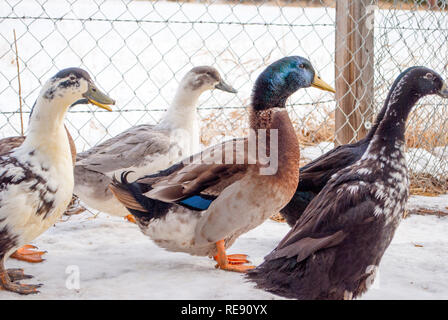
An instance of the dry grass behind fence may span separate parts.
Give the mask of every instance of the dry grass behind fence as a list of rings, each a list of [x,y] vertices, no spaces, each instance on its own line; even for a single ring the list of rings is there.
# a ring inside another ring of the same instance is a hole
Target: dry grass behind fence
[[[243,4],[252,5],[255,3],[289,7],[326,7],[335,8],[337,0],[225,0],[225,2],[233,2],[237,4]],[[383,9],[400,7],[400,9],[411,10],[447,10],[446,3],[444,6],[444,0],[420,0],[417,4],[406,0],[379,0],[378,5]],[[183,2],[192,2],[213,3],[218,2],[213,0],[183,0]],[[431,5],[431,2],[438,3],[438,6]],[[179,0],[167,0],[170,1],[176,2]],[[141,1],[149,1],[147,0],[138,0]]]
[[[228,115],[223,119],[222,114],[205,116],[202,120],[201,142],[207,146],[222,140],[226,137],[239,137],[247,135],[247,111],[243,109],[238,109],[228,113]],[[334,139],[334,130],[335,126],[334,115],[334,110],[324,110],[324,117],[311,113],[304,119],[296,118],[292,113],[291,119],[296,131],[299,142],[302,148],[317,145],[322,142],[332,142]],[[443,147],[448,145],[448,130],[443,130],[445,123],[432,123],[428,126],[427,119],[423,117],[413,117],[408,126],[406,134],[406,142],[407,148],[417,148],[431,151],[436,147]],[[448,193],[448,179],[437,178],[427,173],[410,173],[411,184],[411,194],[433,196]],[[300,165],[304,165],[309,161],[303,158]]]

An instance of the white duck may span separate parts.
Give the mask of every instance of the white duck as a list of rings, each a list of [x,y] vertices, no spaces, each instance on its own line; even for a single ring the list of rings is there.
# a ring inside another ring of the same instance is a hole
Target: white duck
[[[91,103],[110,111],[109,105],[116,103],[97,89],[87,72],[78,68],[69,68],[59,72],[46,83],[40,93],[32,112],[27,135],[23,143],[11,152],[0,156],[0,284],[3,289],[23,294],[38,293],[37,289],[41,285],[32,285],[20,284],[17,280],[31,278],[20,269],[5,270],[4,262],[16,249],[33,240],[55,223],[66,209],[72,197],[74,181],[72,158],[68,137],[63,124],[64,118],[68,108],[79,100],[87,100]]]
[[[25,245],[24,247],[20,248],[9,257],[11,258],[28,262],[32,263],[36,263],[43,262],[42,256],[46,251],[38,251],[36,246],[30,245]],[[17,148],[22,144],[26,137],[24,136],[15,136],[4,138],[0,140],[0,155],[4,155],[10,153]],[[76,157],[76,147],[74,141],[69,132],[67,128],[65,128],[67,133],[68,140],[69,140],[73,166],[75,165]],[[76,209],[75,213],[81,211],[82,211],[83,207],[76,203],[72,204]],[[80,100],[79,99],[78,103],[88,103],[88,101]],[[73,199],[76,201],[76,198]]]
[[[196,109],[200,95],[207,90],[218,89],[232,93],[238,92],[223,81],[219,73],[215,68],[208,66],[193,67],[181,81],[179,87],[169,108],[160,123],[156,125],[145,124],[132,127],[118,135],[84,152],[77,154],[77,160],[75,168],[75,185],[74,194],[89,206],[97,210],[116,216],[128,216],[129,212],[112,194],[108,187],[114,176],[118,176],[125,171],[134,171],[128,179],[132,181],[143,174],[154,173],[166,168],[189,155],[199,151],[199,128]],[[129,217],[130,222],[134,220]]]

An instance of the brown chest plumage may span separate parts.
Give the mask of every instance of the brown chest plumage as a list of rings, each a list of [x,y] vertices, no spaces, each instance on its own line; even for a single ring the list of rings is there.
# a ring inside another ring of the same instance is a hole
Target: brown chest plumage
[[[269,155],[277,154],[277,169],[275,173],[271,175],[266,175],[262,177],[263,183],[278,186],[280,192],[284,194],[288,202],[291,199],[297,187],[299,179],[299,163],[296,159],[300,159],[300,149],[297,137],[287,112],[285,108],[275,108],[271,109],[258,111],[252,111],[250,121],[251,126],[254,130],[267,129],[266,150]],[[276,140],[272,144],[270,140],[274,138],[273,130],[276,130]],[[273,146],[278,150],[270,150]],[[258,166],[263,166],[260,162]],[[272,165],[271,163],[265,166]]]

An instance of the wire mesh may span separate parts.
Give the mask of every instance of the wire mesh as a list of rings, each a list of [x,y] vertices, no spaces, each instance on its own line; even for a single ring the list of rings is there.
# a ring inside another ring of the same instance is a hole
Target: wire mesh
[[[76,106],[68,112],[67,123],[80,152],[134,125],[144,123],[157,123],[169,105],[180,80],[187,71],[196,65],[211,65],[217,68],[225,79],[239,91],[236,96],[215,91],[204,93],[200,98],[198,110],[202,128],[201,142],[205,145],[247,133],[247,113],[245,109],[249,102],[253,82],[266,65],[286,55],[301,55],[310,59],[317,71],[325,81],[334,84],[335,72],[336,1],[323,0],[271,1],[219,1],[39,0],[3,0],[0,9],[0,137],[20,134],[19,102],[13,31],[16,30],[24,112],[27,117],[43,83],[58,70],[70,66],[79,66],[89,71],[100,88],[119,101],[113,112],[107,113],[85,106]],[[381,107],[390,86],[398,74],[411,65],[424,65],[444,74],[447,68],[448,25],[446,1],[364,1],[369,10],[361,23],[373,22],[373,61],[359,66],[362,77],[367,66],[374,65],[373,74],[367,77],[367,83],[372,82],[373,89],[360,94],[349,112],[337,103],[333,95],[312,89],[300,90],[288,100],[288,109],[302,146],[303,164],[332,148],[335,137],[344,125],[349,125],[357,139],[368,129],[374,115]],[[407,130],[408,164],[422,189],[432,186],[446,192],[448,167],[446,104],[437,97],[423,99],[412,114]],[[360,117],[359,126],[352,127],[352,116]],[[360,100],[370,96],[370,102],[363,106]],[[358,20],[350,32],[359,32]],[[353,47],[354,56],[364,44]]]

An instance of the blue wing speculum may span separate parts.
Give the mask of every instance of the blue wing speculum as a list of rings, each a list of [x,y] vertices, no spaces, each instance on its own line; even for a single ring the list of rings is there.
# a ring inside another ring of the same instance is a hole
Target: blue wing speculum
[[[206,197],[199,195],[195,195],[180,201],[178,203],[192,210],[200,211],[207,210],[211,204],[215,199],[215,197]]]

